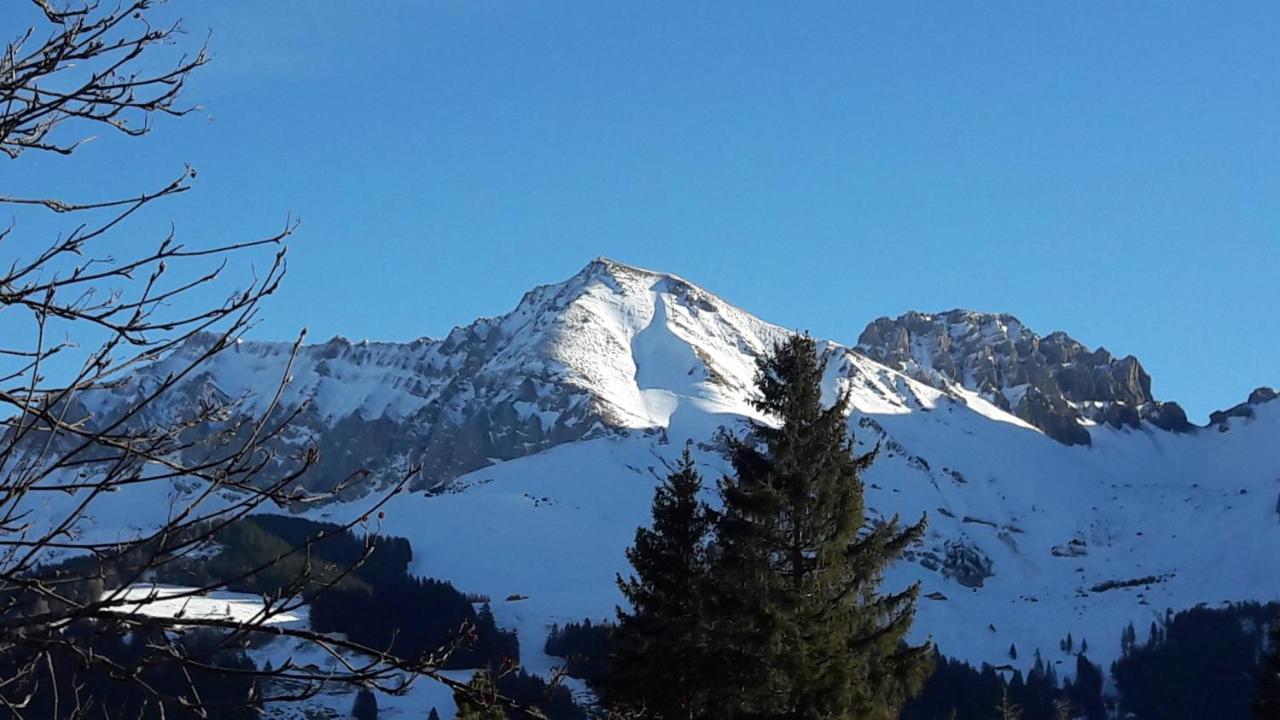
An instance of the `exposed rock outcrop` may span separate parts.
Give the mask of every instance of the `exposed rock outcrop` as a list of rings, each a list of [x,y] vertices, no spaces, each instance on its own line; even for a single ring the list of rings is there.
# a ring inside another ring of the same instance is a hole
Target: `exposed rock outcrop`
[[[1013,315],[954,310],[936,314],[913,312],[894,318],[883,317],[870,323],[860,336],[857,349],[866,355],[942,390],[954,385],[977,392],[997,406],[1011,412],[1064,444],[1090,444],[1088,422],[1117,427],[1138,427],[1145,421],[1168,431],[1191,430],[1184,411],[1174,403],[1159,402],[1151,395],[1151,378],[1134,356],[1115,358],[1105,347],[1092,350],[1060,331],[1042,337],[1029,330]]]
[[[493,463],[535,454],[564,443],[633,431],[654,432],[666,426],[676,392],[734,403],[751,392],[755,356],[786,334],[679,278],[597,258],[566,281],[534,288],[507,314],[456,328],[444,338],[397,343],[354,342],[340,337],[301,347],[291,364],[292,343],[246,341],[229,343],[195,374],[133,420],[167,425],[212,397],[227,405],[227,424],[271,410],[279,421],[291,417],[286,430],[269,445],[283,468],[308,447],[320,447],[319,461],[302,481],[311,490],[327,490],[357,474],[368,480],[348,486],[357,495],[399,480],[409,467],[422,468],[415,487],[433,488]],[[223,339],[212,334],[198,336],[166,358],[141,370],[121,384],[84,393],[85,405],[69,415],[93,426],[107,426],[129,409],[131,400]],[[286,375],[291,375],[277,405],[268,404]],[[196,455],[209,451],[196,442],[186,452]]]
[[[976,588],[982,587],[986,579],[994,574],[992,560],[976,546],[960,540],[946,542],[945,549],[945,557],[942,562],[941,570],[944,575],[955,580],[965,587]]]
[[[1253,418],[1256,407],[1280,397],[1280,393],[1269,387],[1258,387],[1251,392],[1246,402],[1238,404],[1226,410],[1215,411],[1210,414],[1210,426],[1216,426],[1221,430],[1225,431],[1227,427],[1227,421],[1231,418]]]

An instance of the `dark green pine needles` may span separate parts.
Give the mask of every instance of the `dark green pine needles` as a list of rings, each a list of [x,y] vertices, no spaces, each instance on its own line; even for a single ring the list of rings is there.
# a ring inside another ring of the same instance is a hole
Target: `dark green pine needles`
[[[857,455],[847,427],[848,395],[841,394],[829,408],[822,404],[822,380],[827,366],[813,339],[804,334],[787,340],[758,362],[756,407],[778,423],[755,426],[748,438],[728,441],[734,474],[719,483],[723,512],[714,515],[696,500],[701,483],[688,456],[656,494],[653,530],[640,530],[630,556],[637,577],[620,583],[634,610],[621,613],[613,697],[644,707],[653,718],[769,718],[874,720],[896,718],[902,703],[919,688],[931,668],[929,646],[908,646],[904,640],[914,616],[918,586],[893,594],[878,593],[884,570],[923,534],[924,520],[905,528],[896,519],[866,527],[862,476],[874,454]]]
[[[709,661],[710,633],[706,604],[708,571],[707,541],[712,528],[712,514],[698,497],[703,485],[686,445],[681,462],[656,490],[652,508],[653,527],[637,529],[634,546],[626,552],[636,575],[628,579],[618,578],[618,586],[631,604],[631,612],[618,610],[619,624],[613,640],[614,658],[606,695],[617,706],[644,712],[646,716],[670,719],[708,717],[706,700],[715,672]]]

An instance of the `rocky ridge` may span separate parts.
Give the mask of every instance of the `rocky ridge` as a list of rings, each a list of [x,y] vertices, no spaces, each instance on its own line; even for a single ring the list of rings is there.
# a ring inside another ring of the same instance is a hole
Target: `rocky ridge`
[[[424,338],[406,343],[355,342],[340,337],[300,347],[290,369],[291,343],[239,340],[221,352],[167,396],[165,405],[149,407],[137,423],[174,418],[208,400],[234,403],[234,418],[260,414],[288,371],[290,376],[274,416],[297,413],[275,449],[282,462],[308,444],[321,448],[320,462],[304,481],[311,489],[328,489],[358,470],[368,470],[373,482],[350,490],[356,495],[397,479],[410,465],[423,468],[417,487],[436,487],[479,467],[536,453],[563,443],[631,431],[656,432],[666,423],[667,390],[652,390],[673,374],[708,402],[733,403],[750,392],[754,357],[785,331],[760,321],[678,277],[598,259],[564,282],[541,286],[527,292],[512,312],[456,328],[443,339]],[[155,383],[221,338],[203,334],[164,360],[145,368],[119,385],[81,396],[70,416],[84,415],[90,423],[109,424]]]
[[[1089,445],[1089,424],[1105,424],[1115,428],[1140,426],[1144,421],[1167,431],[1184,432],[1194,428],[1176,402],[1160,402],[1151,395],[1151,377],[1133,355],[1117,358],[1104,348],[1091,350],[1062,331],[1038,336],[1014,316],[957,309],[941,313],[910,312],[895,318],[882,317],[868,324],[858,339],[857,351],[938,389],[961,387],[978,393],[994,405],[1020,418],[1067,445]]]
[[[327,489],[361,469],[373,479],[349,491],[358,495],[395,480],[411,465],[423,468],[416,488],[441,488],[460,475],[579,440],[622,434],[663,432],[684,402],[711,416],[750,415],[755,358],[788,332],[762,321],[678,276],[645,270],[599,258],[567,280],[529,290],[511,312],[456,328],[443,339],[424,338],[405,343],[354,342],[340,337],[300,348],[275,414],[298,413],[276,447],[282,464],[308,446],[321,447],[320,464],[305,480],[312,489]],[[939,314],[911,313],[870,323],[852,350],[829,342],[826,347],[843,358],[832,368],[865,393],[859,400],[865,413],[909,411],[918,405],[914,392],[892,377],[895,370],[962,403],[978,397],[1068,445],[1089,445],[1091,426],[1136,427],[1145,424],[1174,433],[1194,429],[1176,403],[1154,400],[1149,376],[1135,357],[1114,358],[1106,349],[1091,350],[1061,332],[1039,337],[1011,315],[957,310]],[[234,399],[240,416],[260,413],[285,375],[292,351],[291,343],[237,341],[171,394],[167,406],[150,408],[140,422],[178,414],[209,399]],[[204,336],[117,386],[78,399],[91,422],[111,422],[151,385],[218,337]],[[1252,405],[1270,398],[1260,389],[1247,403],[1215,415],[1215,421],[1250,414]]]

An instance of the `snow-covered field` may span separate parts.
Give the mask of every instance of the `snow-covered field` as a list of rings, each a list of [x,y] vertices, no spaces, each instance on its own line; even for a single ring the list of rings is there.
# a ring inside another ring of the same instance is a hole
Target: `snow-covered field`
[[[1280,598],[1273,549],[1280,535],[1275,506],[1276,429],[1280,427],[1280,406],[1226,432],[1188,436],[1096,429],[1094,448],[1066,447],[1016,422],[996,422],[961,405],[946,403],[927,413],[872,416],[911,454],[884,452],[868,476],[870,501],[875,510],[911,519],[929,513],[928,549],[962,540],[990,558],[993,575],[972,589],[916,563],[901,563],[885,582],[893,588],[919,580],[924,594],[914,639],[932,638],[947,654],[973,661],[1031,666],[1036,648],[1069,677],[1075,661],[1058,648],[1069,632],[1077,643],[1088,640],[1090,658],[1105,667],[1120,654],[1119,634],[1130,621],[1142,629],[1169,610],[1236,600]],[[519,629],[523,661],[540,672],[557,664],[539,650],[550,623],[610,618],[621,599],[613,584],[615,573],[628,571],[624,554],[637,525],[645,523],[654,482],[677,457],[687,436],[678,422],[668,429],[669,443],[647,438],[604,439],[567,445],[467,475],[452,495],[396,497],[387,509],[382,532],[411,538],[416,573],[452,580],[459,588],[490,595],[499,624]],[[713,452],[696,453],[708,484],[728,468]],[[1127,588],[1093,590],[1097,585],[1149,576],[1160,580]],[[1227,445],[1204,476],[1196,470],[1214,442]],[[1081,555],[1055,556],[1052,549],[1074,539]],[[347,507],[322,510],[317,519],[342,519]],[[965,483],[952,479],[942,468],[959,471]],[[1020,648],[1017,661],[1008,657],[1010,643]]]
[[[120,602],[119,611],[155,617],[202,619],[223,619],[236,622],[262,621],[266,624],[296,624],[306,626],[308,619],[305,606],[293,610],[263,615],[264,606],[261,598],[257,595],[220,590],[204,593],[193,588],[180,586],[140,584],[124,588],[110,594],[111,600]]]

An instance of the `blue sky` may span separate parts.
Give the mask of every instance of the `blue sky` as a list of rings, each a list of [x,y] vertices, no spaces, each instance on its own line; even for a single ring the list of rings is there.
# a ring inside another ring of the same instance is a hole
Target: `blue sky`
[[[396,340],[446,333],[453,326],[510,309],[526,288],[567,277],[597,255],[683,275],[768,320],[852,343],[868,320],[913,309],[971,308],[1013,313],[1042,334],[1062,328],[1087,344],[1142,358],[1161,397],[1180,400],[1196,420],[1239,401],[1257,384],[1280,385],[1280,284],[1280,6],[1264,3],[804,3],[801,12],[766,3],[505,3],[460,1],[435,3],[172,2],[163,12],[184,17],[196,43],[209,31],[215,61],[193,78],[186,97],[205,106],[199,115],[161,122],[144,141],[102,136],[72,160],[19,164],[30,186],[81,192],[162,184],[189,162],[200,172],[195,191],[155,212],[190,241],[245,237],[275,230],[290,212],[303,220],[284,291],[269,304],[258,338],[286,338],[306,324],[313,340],[334,336]]]

